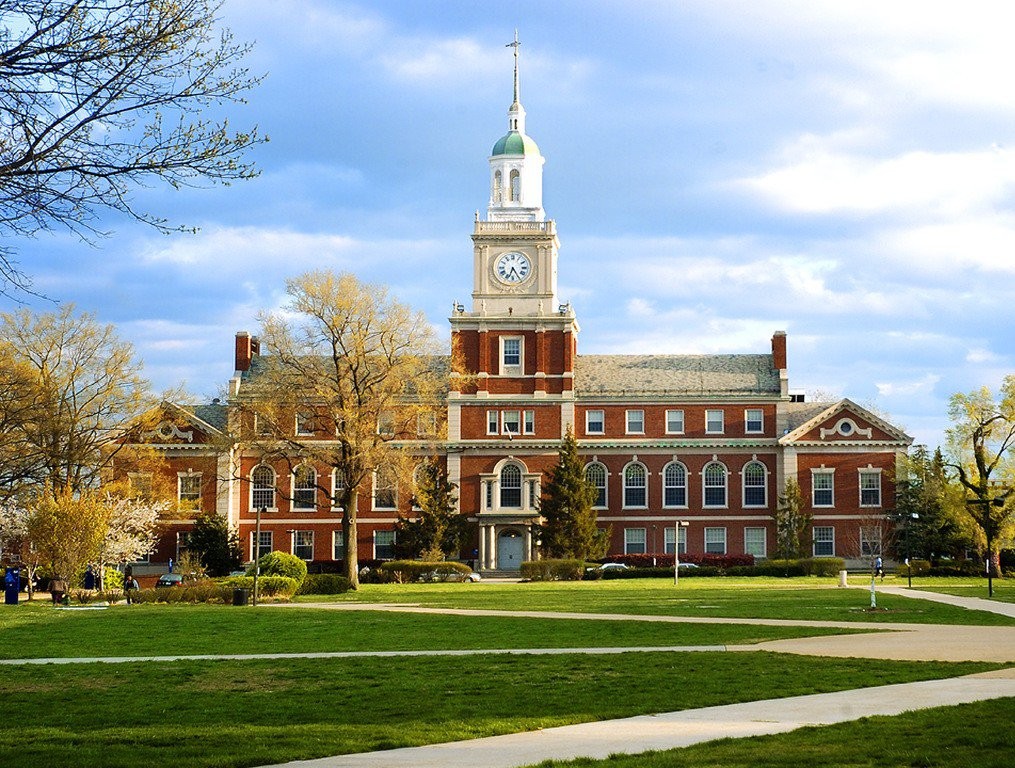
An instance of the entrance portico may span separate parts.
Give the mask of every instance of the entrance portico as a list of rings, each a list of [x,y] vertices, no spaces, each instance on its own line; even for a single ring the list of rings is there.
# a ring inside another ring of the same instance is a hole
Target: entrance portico
[[[532,533],[532,524],[536,518],[500,518],[492,520],[480,514],[479,529],[479,561],[476,568],[481,571],[519,571],[522,562],[536,559],[535,543]]]

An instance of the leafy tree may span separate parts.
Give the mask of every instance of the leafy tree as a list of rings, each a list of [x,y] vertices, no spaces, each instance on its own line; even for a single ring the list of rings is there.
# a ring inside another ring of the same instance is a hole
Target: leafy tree
[[[239,568],[243,557],[237,532],[229,527],[227,520],[222,515],[207,513],[198,516],[188,538],[187,550],[199,560],[209,576],[224,576]]]
[[[427,440],[436,440],[438,431],[420,440],[419,423],[437,424],[446,395],[449,368],[434,329],[425,316],[389,296],[385,287],[362,283],[353,275],[316,271],[286,281],[289,300],[284,312],[262,315],[261,342],[272,354],[260,358],[260,373],[238,400],[254,415],[262,433],[250,440],[267,460],[285,461],[291,469],[305,462],[334,468],[342,479],[333,497],[330,479],[321,475],[317,493],[342,511],[346,575],[353,589],[358,586],[357,508],[360,491],[370,492],[375,474],[408,485],[411,480],[414,453],[433,451]],[[315,435],[325,439],[310,440],[293,437],[293,419],[302,412],[313,417]]]
[[[795,479],[791,478],[786,481],[783,494],[779,496],[777,507],[772,516],[776,527],[776,550],[780,559],[797,559],[807,557],[810,544],[808,536],[812,521],[812,514],[806,507],[800,486]]]
[[[58,577],[70,581],[78,574],[83,572],[87,564],[98,559],[104,537],[108,529],[108,507],[94,494],[77,495],[64,491],[54,494],[40,494],[29,507],[29,514],[26,524],[26,535],[31,545],[38,551],[43,564],[49,568],[53,577]]]
[[[413,507],[417,508],[415,519],[399,518],[397,526],[398,547],[406,557],[419,557],[425,561],[436,562],[455,557],[460,552],[460,543],[466,528],[465,518],[457,512],[457,484],[450,481],[444,468],[435,456],[424,460],[417,469]]]
[[[99,210],[115,210],[166,232],[173,228],[163,219],[135,208],[130,196],[132,188],[160,178],[175,188],[204,182],[223,183],[256,175],[252,166],[241,159],[246,149],[263,140],[255,130],[231,132],[225,122],[207,118],[211,107],[242,101],[243,94],[260,81],[238,65],[251,46],[234,42],[228,30],[217,30],[220,3],[213,0],[0,0],[0,167],[0,231],[10,235],[31,235],[41,230],[64,228],[87,240],[102,233],[96,228]],[[0,247],[0,277],[18,286],[28,285],[27,278],[15,267],[10,249]]]
[[[942,556],[956,556],[964,552],[970,542],[964,534],[955,512],[953,501],[955,485],[950,477],[940,447],[931,455],[925,446],[917,445],[905,460],[897,481],[896,518],[902,529],[894,540],[893,555],[899,559],[912,558],[924,559],[936,564]]]
[[[605,554],[608,544],[609,533],[597,526],[597,517],[593,508],[597,495],[597,488],[585,478],[583,462],[578,452],[577,442],[570,427],[560,445],[557,464],[549,470],[547,482],[543,485],[539,511],[543,519],[540,534],[543,552],[549,557],[589,560],[601,557]]]
[[[987,386],[970,393],[957,393],[950,399],[949,416],[953,425],[947,432],[949,452],[960,483],[965,492],[965,505],[969,517],[975,524],[985,545],[988,564],[988,593],[993,594],[992,576],[999,572],[999,552],[996,543],[1010,540],[1015,532],[1015,498],[1015,463],[1011,454],[1015,444],[1015,375],[1008,375],[996,396]]]
[[[25,394],[8,402],[10,407],[4,416],[9,431],[0,442],[10,447],[12,466],[9,477],[15,482],[8,492],[27,495],[46,494],[53,496],[95,488],[121,448],[118,440],[151,403],[148,384],[140,375],[141,363],[135,359],[132,345],[119,340],[112,325],[100,325],[90,313],[77,314],[72,305],[64,305],[53,313],[35,314],[26,309],[0,315],[0,361],[12,361],[18,368],[19,383]],[[23,400],[32,399],[30,406]]]

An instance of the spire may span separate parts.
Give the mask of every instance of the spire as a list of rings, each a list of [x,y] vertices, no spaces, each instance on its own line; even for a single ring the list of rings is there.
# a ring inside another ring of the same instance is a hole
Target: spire
[[[513,101],[509,110],[509,131],[517,131],[524,134],[525,130],[525,112],[520,103],[519,72],[519,48],[521,44],[518,38],[518,32],[516,28],[513,42],[505,45],[505,47],[513,47],[514,65],[513,92]]]

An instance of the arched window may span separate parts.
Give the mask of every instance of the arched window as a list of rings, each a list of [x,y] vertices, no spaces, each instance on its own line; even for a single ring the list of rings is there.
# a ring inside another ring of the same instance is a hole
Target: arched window
[[[495,204],[500,204],[503,200],[503,185],[502,172],[498,169],[494,174],[493,182],[492,199]]]
[[[745,507],[767,507],[767,492],[766,471],[764,465],[756,460],[746,464],[743,470],[743,503]]]
[[[516,465],[512,464],[508,464],[501,469],[500,478],[500,508],[520,508],[522,500],[522,470]]]
[[[704,507],[727,507],[727,468],[719,462],[711,462],[705,466],[703,471],[704,487]]]
[[[313,467],[305,465],[296,468],[293,477],[293,509],[315,509],[317,492],[317,473]]]
[[[251,504],[254,509],[266,509],[275,507],[275,472],[270,466],[260,465],[253,470],[251,477],[252,492],[251,497]]]
[[[343,469],[335,467],[332,473],[332,506],[336,508],[341,508],[343,501],[343,497],[346,486],[345,474]]]
[[[674,461],[666,465],[663,473],[664,507],[687,507],[687,469],[682,463]]]
[[[639,463],[632,463],[627,466],[624,471],[624,507],[647,507],[647,473],[645,467]]]
[[[520,201],[520,175],[518,170],[512,170],[510,173],[510,198],[512,202],[516,202]]]
[[[595,507],[607,507],[607,474],[605,466],[598,462],[592,462],[585,467],[585,480],[595,486],[597,490],[597,495],[593,505]]]

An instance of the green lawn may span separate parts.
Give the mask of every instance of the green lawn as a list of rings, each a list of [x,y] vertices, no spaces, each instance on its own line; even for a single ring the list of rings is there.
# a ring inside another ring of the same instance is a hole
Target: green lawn
[[[343,601],[409,603],[443,607],[659,615],[706,617],[769,618],[801,620],[999,625],[1015,625],[1013,618],[894,595],[878,594],[878,607],[884,610],[873,613],[866,611],[870,603],[869,591],[859,588],[839,589],[831,579],[740,579],[682,578],[678,587],[666,579],[611,580],[587,582],[552,582],[516,583],[362,585],[359,591],[334,598]]]
[[[914,580],[913,589],[917,589],[966,597],[972,597],[988,599],[986,581],[985,579],[929,579],[921,584],[921,580]],[[1015,602],[1015,582],[1011,579],[994,579],[992,600],[1002,602],[1011,603]]]
[[[948,664],[812,658],[762,653],[645,653],[623,655],[530,657],[504,655],[446,658],[376,658],[268,661],[192,661],[168,663],[53,665],[5,668],[0,680],[0,697],[9,716],[0,719],[0,764],[8,768],[99,768],[130,768],[258,765],[340,753],[416,745],[639,714],[950,676],[996,667],[988,664]]]
[[[57,609],[42,603],[0,610],[0,658],[30,658],[173,655],[178,654],[230,654],[441,649],[477,649],[729,645],[843,632],[833,629],[717,624],[675,624],[637,621],[557,620],[548,618],[480,617],[276,607],[247,608],[217,605],[118,605],[102,610]]]
[[[858,768],[862,766],[908,766],[915,768],[1010,768],[1015,750],[1015,731],[1011,727],[1015,699],[999,699],[990,701],[917,711],[898,717],[875,717],[820,728],[809,727],[785,734],[736,740],[731,739],[679,749],[626,756],[615,756],[607,760],[545,761],[538,768],[799,768],[802,764],[825,768]]]

